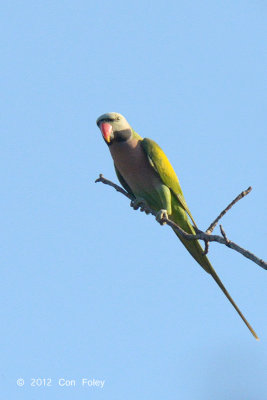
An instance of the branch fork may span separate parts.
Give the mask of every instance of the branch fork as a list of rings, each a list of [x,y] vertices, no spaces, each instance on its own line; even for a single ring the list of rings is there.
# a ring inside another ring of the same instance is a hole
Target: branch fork
[[[218,222],[236,203],[244,197],[251,192],[252,188],[250,186],[247,190],[243,191],[226,207],[210,225],[206,231],[204,232],[195,227],[196,234],[190,234],[186,232],[180,227],[168,218],[164,217],[159,221],[162,224],[166,224],[178,231],[180,235],[184,238],[188,240],[200,240],[204,241],[205,245],[204,254],[208,254],[209,246],[210,242],[217,242],[223,244],[232,249],[238,252],[258,265],[263,269],[267,270],[267,263],[263,260],[259,258],[252,253],[246,250],[235,243],[229,240],[221,224],[220,226],[221,236],[217,235],[213,235],[212,233]],[[132,195],[127,192],[122,188],[104,177],[101,173],[98,179],[95,180],[96,183],[101,182],[110,186],[131,200],[131,204],[136,199]],[[141,204],[140,211],[156,216],[156,212],[148,207]]]

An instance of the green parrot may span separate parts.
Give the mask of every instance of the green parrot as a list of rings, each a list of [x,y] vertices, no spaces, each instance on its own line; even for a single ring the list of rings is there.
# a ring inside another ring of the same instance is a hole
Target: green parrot
[[[118,179],[127,192],[134,196],[135,200],[131,204],[136,209],[143,205],[147,205],[156,212],[156,219],[160,222],[163,217],[167,217],[178,225],[185,231],[191,234],[195,234],[195,229],[196,225],[187,205],[180,186],[178,179],[172,166],[161,148],[153,140],[139,136],[131,127],[127,121],[121,114],[112,112],[101,115],[96,122],[109,149],[114,162],[115,169]],[[172,229],[189,252],[205,271],[210,274],[238,313],[253,335],[258,341],[258,336],[241,312],[219,278],[206,255],[203,254],[203,249],[198,241],[189,241],[185,239],[174,229]]]

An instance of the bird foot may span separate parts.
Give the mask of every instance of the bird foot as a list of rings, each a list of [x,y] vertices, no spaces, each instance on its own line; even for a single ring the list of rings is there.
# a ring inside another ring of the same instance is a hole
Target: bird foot
[[[168,215],[167,210],[162,209],[158,211],[156,216],[156,220],[162,225],[166,224],[166,221],[163,220],[168,219]]]
[[[146,201],[142,198],[136,198],[136,199],[131,201],[130,206],[135,210],[140,209],[141,212],[145,211],[147,215],[150,212],[146,209],[148,208]]]

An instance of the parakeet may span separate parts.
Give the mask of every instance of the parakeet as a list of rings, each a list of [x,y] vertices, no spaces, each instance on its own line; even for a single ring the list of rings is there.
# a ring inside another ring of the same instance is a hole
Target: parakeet
[[[113,159],[116,173],[120,182],[127,192],[134,196],[134,209],[144,204],[147,205],[157,213],[156,219],[160,222],[163,216],[167,217],[178,225],[188,233],[195,234],[195,229],[196,225],[187,205],[180,186],[179,181],[172,166],[167,157],[157,143],[150,139],[139,136],[131,127],[125,118],[119,113],[112,112],[101,115],[96,122],[102,133],[104,140],[108,146]],[[237,306],[226,289],[215,271],[206,255],[203,254],[203,249],[198,241],[189,241],[185,239],[174,229],[175,233],[192,256],[206,272],[210,274],[233,306],[256,339],[258,339],[257,335]]]

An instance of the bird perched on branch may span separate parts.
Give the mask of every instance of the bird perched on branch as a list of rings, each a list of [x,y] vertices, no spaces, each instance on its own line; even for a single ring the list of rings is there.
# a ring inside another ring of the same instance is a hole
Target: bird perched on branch
[[[186,232],[192,234],[196,233],[195,228],[197,227],[184,198],[178,179],[173,168],[164,152],[153,140],[139,136],[132,128],[124,117],[118,113],[112,112],[101,115],[97,120],[97,124],[109,149],[114,162],[115,169],[118,179],[127,192],[135,198],[131,205],[135,208],[148,206],[157,213],[156,218],[158,222],[162,222],[162,218],[168,218],[177,224]],[[233,306],[256,339],[258,339],[257,335],[235,303],[221,281],[204,252],[198,240],[190,241],[185,239],[174,229],[175,233],[192,256],[206,272],[210,274]]]

